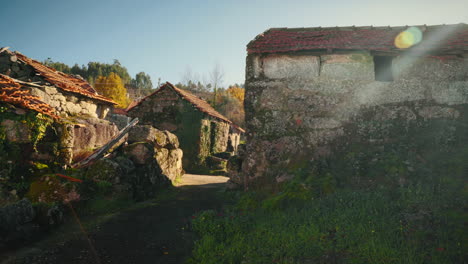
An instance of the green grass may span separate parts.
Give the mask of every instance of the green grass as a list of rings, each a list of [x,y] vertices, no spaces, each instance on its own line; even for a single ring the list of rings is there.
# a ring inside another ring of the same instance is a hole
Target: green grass
[[[193,228],[200,237],[196,243],[190,263],[260,263],[453,263],[464,263],[466,259],[468,233],[464,227],[467,218],[466,207],[467,193],[463,183],[457,184],[446,184],[440,182],[413,185],[394,189],[378,188],[363,190],[339,190],[320,198],[309,195],[302,189],[285,188],[287,191],[270,196],[254,193],[246,193],[238,199],[237,205],[224,212],[204,211],[193,217]]]

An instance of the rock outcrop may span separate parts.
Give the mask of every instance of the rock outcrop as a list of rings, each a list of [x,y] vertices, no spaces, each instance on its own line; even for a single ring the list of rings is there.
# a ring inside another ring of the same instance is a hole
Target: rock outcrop
[[[129,133],[128,141],[129,145],[125,147],[124,151],[129,158],[137,164],[141,165],[146,164],[153,159],[156,161],[163,174],[172,181],[184,174],[182,163],[183,152],[179,147],[179,142],[177,136],[167,131],[161,131],[149,125],[145,125],[141,126],[135,126]]]
[[[127,144],[115,151],[111,157],[99,160],[86,169],[85,178],[100,182],[105,182],[111,185],[113,196],[126,196],[138,200],[142,200],[150,198],[154,196],[160,188],[168,185],[173,181],[182,176],[184,172],[182,168],[182,151],[179,147],[179,143],[177,137],[172,133],[165,131],[161,131],[149,125],[136,126],[131,129],[128,135]]]

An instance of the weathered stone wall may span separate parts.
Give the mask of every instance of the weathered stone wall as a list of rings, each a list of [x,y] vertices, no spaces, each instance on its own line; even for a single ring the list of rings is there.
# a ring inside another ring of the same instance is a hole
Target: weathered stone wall
[[[66,92],[53,86],[46,85],[42,87],[29,87],[32,95],[38,96],[44,102],[55,108],[61,116],[66,116],[84,115],[96,118],[105,118],[110,110],[112,106],[93,99],[76,94]],[[31,82],[29,81],[44,83],[44,81],[41,76],[36,74],[33,68],[27,64],[18,60],[16,56],[9,52],[2,52],[0,55],[0,73],[22,81]]]
[[[212,153],[216,153],[225,152],[227,148],[228,144],[230,125],[224,122],[221,122],[212,120],[211,123],[211,151]]]
[[[163,90],[145,100],[128,112],[128,116],[133,118],[138,117],[142,125],[151,125],[161,130],[166,130],[175,134],[178,138],[180,142],[180,148],[184,151],[183,166],[187,171],[195,172],[199,171],[204,165],[206,158],[212,154],[226,151],[228,144],[229,128],[229,124],[219,121],[194,108],[190,103],[182,99],[173,91],[169,89],[163,89]]]
[[[113,114],[108,114],[105,119],[115,124],[118,128],[120,130],[122,129],[130,123],[131,119],[131,118],[125,115],[118,114],[112,113]]]
[[[94,118],[105,118],[109,112],[111,107],[110,105],[99,103],[91,99],[85,97],[64,92],[61,90],[54,87],[49,86],[45,86],[42,88],[31,88],[31,94],[39,97],[44,102],[55,108],[61,116],[70,116],[83,115],[88,116]]]
[[[94,150],[104,145],[110,141],[119,131],[116,125],[106,120],[94,118],[82,119],[74,119],[76,123],[73,128],[73,148],[72,146],[73,155],[83,151],[88,151]]]
[[[310,162],[334,155],[339,149],[337,145],[350,145],[354,142],[372,142],[377,145],[397,138],[401,142],[401,135],[409,136],[431,134],[431,122],[450,121],[454,130],[468,132],[466,125],[462,122],[468,114],[466,107],[468,103],[468,58],[450,56],[440,57],[406,57],[400,56],[393,59],[392,70],[395,81],[387,82],[374,81],[374,60],[370,54],[363,52],[356,53],[325,55],[251,55],[247,56],[246,81],[246,97],[245,102],[247,131],[247,152],[242,171],[252,182],[256,179],[265,179],[269,182],[281,182],[293,177],[295,171]],[[399,128],[391,131],[388,126]]]

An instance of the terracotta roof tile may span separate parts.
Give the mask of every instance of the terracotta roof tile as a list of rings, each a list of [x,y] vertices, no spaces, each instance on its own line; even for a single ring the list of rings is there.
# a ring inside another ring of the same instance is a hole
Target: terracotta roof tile
[[[93,99],[112,104],[117,104],[110,99],[103,96],[99,95],[89,83],[84,80],[62,72],[60,72],[37,61],[29,58],[18,52],[15,52],[16,56],[22,61],[29,65],[38,73],[48,82],[57,87],[65,91],[82,95]]]
[[[231,122],[229,119],[225,117],[217,111],[209,104],[204,100],[200,98],[185,90],[180,89],[168,82],[163,85],[156,91],[137,102],[132,104],[128,107],[126,111],[130,111],[143,102],[154,95],[166,88],[169,88],[176,92],[179,96],[192,104],[196,108],[200,111],[213,117],[221,120],[228,123],[236,128],[242,132],[246,131]]]
[[[5,75],[0,74],[0,101],[4,102],[26,109],[32,110],[49,116],[56,119],[59,119],[54,108],[40,100],[39,97],[31,95],[27,89],[22,89],[22,86],[13,79]]]
[[[345,27],[323,28],[284,28],[270,29],[259,35],[247,45],[247,50],[249,54],[256,53],[272,53],[311,50],[331,50],[335,49],[352,50],[398,51],[402,51],[394,45],[395,37],[400,33],[409,27]],[[457,24],[455,25],[417,26],[423,33],[423,40],[409,49],[422,51],[435,50],[441,53],[456,50],[468,50],[468,24]]]

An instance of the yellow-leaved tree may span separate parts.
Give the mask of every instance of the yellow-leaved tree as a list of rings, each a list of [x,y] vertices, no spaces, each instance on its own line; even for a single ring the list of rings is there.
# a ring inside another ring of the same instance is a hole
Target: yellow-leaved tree
[[[95,82],[95,88],[98,93],[106,97],[110,98],[118,104],[117,106],[121,108],[126,108],[130,102],[130,100],[127,96],[127,91],[121,78],[115,73],[111,72],[108,76],[98,76]]]
[[[227,91],[230,95],[238,100],[242,103],[244,102],[245,90],[245,89],[240,87],[236,85],[232,86],[230,86],[227,90]]]

